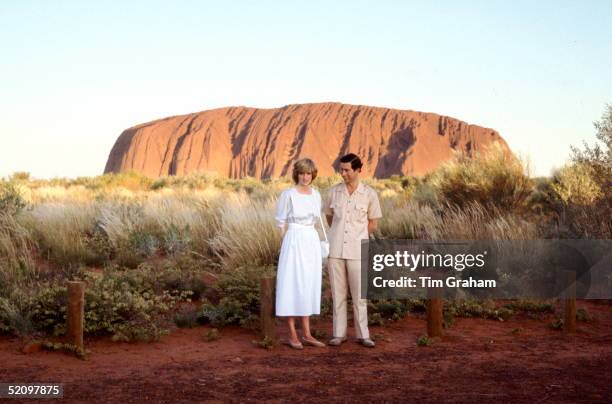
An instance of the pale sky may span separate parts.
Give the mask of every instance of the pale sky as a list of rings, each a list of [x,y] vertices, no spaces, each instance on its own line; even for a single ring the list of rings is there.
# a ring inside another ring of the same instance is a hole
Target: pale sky
[[[125,128],[151,120],[225,106],[278,107],[295,103],[331,101],[438,113],[497,130],[516,153],[531,160],[532,175],[548,175],[567,160],[571,146],[594,141],[593,121],[600,118],[606,103],[612,103],[612,1],[344,1],[214,1],[29,1],[7,0],[0,1],[0,176],[26,170],[37,178],[92,176],[101,174],[112,145]]]

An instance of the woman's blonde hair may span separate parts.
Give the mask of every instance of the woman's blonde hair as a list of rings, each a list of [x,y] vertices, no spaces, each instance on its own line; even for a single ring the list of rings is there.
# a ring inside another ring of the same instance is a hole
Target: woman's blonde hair
[[[293,169],[292,178],[295,184],[298,184],[299,180],[298,177],[300,173],[312,173],[312,181],[314,181],[317,176],[318,171],[314,162],[314,161],[308,158],[302,158],[294,163]]]

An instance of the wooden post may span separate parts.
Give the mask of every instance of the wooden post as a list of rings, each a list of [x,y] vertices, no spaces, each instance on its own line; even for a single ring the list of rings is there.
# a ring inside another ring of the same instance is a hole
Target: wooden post
[[[82,349],[83,345],[84,315],[84,294],[85,284],[82,282],[69,281],[67,284],[68,294],[67,323],[67,342],[76,346]]]
[[[443,310],[442,287],[429,287],[427,292],[428,296],[428,299],[426,307],[427,311],[427,333],[429,337],[442,337],[443,321]],[[431,276],[432,280],[441,280],[441,276]]]
[[[565,315],[564,316],[563,331],[567,334],[576,332],[576,276],[575,272],[571,271],[566,271],[566,279],[567,287],[565,291],[564,308]]]
[[[275,313],[275,301],[274,297],[275,281],[275,277],[271,276],[261,277],[260,290],[260,313],[262,336],[271,340],[273,344],[277,344]]]

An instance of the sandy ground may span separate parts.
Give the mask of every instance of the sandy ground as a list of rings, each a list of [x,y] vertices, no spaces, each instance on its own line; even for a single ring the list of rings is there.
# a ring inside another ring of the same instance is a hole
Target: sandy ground
[[[425,330],[425,320],[414,316],[380,327],[371,327],[371,333],[379,338],[376,349],[367,349],[351,340],[339,347],[307,348],[300,352],[281,345],[270,351],[255,347],[252,342],[257,335],[236,327],[227,327],[221,331],[221,338],[212,342],[204,342],[203,335],[210,327],[202,326],[191,329],[179,329],[155,343],[114,343],[107,338],[87,339],[86,344],[91,353],[86,361],[61,353],[44,351],[27,354],[21,353],[22,341],[6,336],[0,338],[0,382],[22,383],[43,382],[64,383],[64,402],[112,402],[285,401],[342,402],[369,401],[592,402],[609,402],[612,391],[612,305],[580,302],[596,319],[588,323],[579,322],[577,335],[568,336],[547,327],[553,316],[538,320],[524,316],[504,322],[479,319],[458,319],[441,340],[428,347],[417,347],[416,340]],[[329,320],[318,320],[315,327],[328,333],[332,327]],[[285,329],[279,324],[279,335],[286,337]],[[52,401],[37,399],[30,402]]]

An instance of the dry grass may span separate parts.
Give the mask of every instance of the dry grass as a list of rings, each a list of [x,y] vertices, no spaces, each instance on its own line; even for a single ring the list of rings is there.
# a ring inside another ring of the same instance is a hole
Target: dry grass
[[[66,267],[79,264],[87,261],[90,252],[82,237],[84,233],[93,227],[96,214],[96,205],[91,203],[75,202],[67,202],[61,203],[54,202],[35,205],[29,210],[23,212],[19,220],[30,232],[44,256],[59,265]]]
[[[32,254],[32,250],[34,245],[26,228],[21,225],[13,216],[5,213],[0,213],[0,295],[4,294],[10,289],[22,286],[34,280],[37,275],[37,271]]]
[[[277,261],[281,240],[280,235],[275,225],[274,215],[275,201],[269,198],[265,201],[260,202],[245,198],[244,195],[234,195],[226,200],[226,204],[220,210],[220,225],[218,233],[211,241],[211,247],[220,260],[221,266],[226,269],[231,269],[246,265],[253,266],[274,265]]]
[[[454,205],[447,205],[438,209],[425,204],[419,204],[413,201],[403,202],[396,200],[383,200],[383,211],[394,213],[382,219],[379,226],[379,235],[385,238],[392,239],[464,240],[506,240],[533,239],[538,237],[539,233],[536,225],[525,220],[515,214],[507,212],[492,210],[474,202],[461,208]]]

